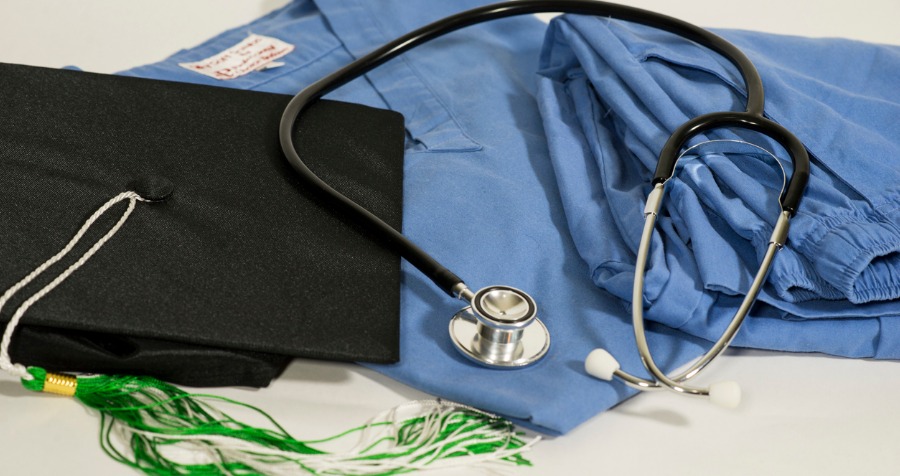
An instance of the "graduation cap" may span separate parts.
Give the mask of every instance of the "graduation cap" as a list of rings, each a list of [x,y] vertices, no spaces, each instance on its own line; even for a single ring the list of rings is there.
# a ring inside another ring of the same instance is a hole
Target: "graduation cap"
[[[9,349],[14,361],[61,370],[152,375],[168,381],[193,385],[266,385],[294,356],[347,361],[392,362],[399,358],[399,258],[321,206],[313,193],[303,188],[281,154],[277,136],[278,122],[290,96],[143,79],[3,64],[0,70],[0,290],[7,289],[66,244],[88,217],[111,197],[129,189],[158,201],[139,204],[120,231],[67,281],[30,308]],[[399,113],[351,104],[321,100],[298,124],[295,140],[318,173],[397,228],[401,223],[403,119]],[[71,255],[76,257],[114,225],[125,206],[124,202],[99,219]],[[49,271],[16,295],[20,302],[60,272]],[[0,316],[4,326],[17,305],[10,301]],[[75,257],[54,265],[63,270]]]
[[[385,413],[382,419],[325,441],[349,437],[358,445],[345,454],[332,454],[294,438],[262,411],[227,399],[189,394],[164,381],[201,385],[266,385],[295,356],[352,361],[393,362],[399,358],[399,257],[319,203],[317,193],[304,188],[281,154],[277,125],[289,96],[150,80],[0,64],[0,289],[4,338],[0,346],[0,368],[20,376],[26,389],[72,396],[101,414],[101,443],[108,456],[149,474],[262,474],[304,470],[334,474],[396,474],[440,461],[454,465],[493,459],[528,465],[520,453],[531,444],[519,439],[511,422],[446,401],[415,404]],[[404,129],[401,114],[350,104],[320,100],[297,123],[294,139],[305,160],[321,177],[395,227],[400,228]],[[238,421],[214,406],[214,401],[254,410],[270,424],[258,428]],[[46,369],[100,373],[95,375],[59,374]]]

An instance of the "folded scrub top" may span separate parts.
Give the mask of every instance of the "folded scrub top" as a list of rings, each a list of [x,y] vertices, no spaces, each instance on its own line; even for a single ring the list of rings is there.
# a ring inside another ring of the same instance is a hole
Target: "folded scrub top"
[[[547,26],[535,18],[519,17],[474,26],[438,39],[386,64],[330,94],[329,98],[394,109],[405,116],[407,137],[404,164],[403,232],[475,288],[502,283],[526,290],[535,297],[540,315],[554,339],[546,359],[529,368],[510,372],[476,367],[456,351],[447,334],[448,319],[460,308],[406,262],[402,264],[401,309],[401,359],[397,364],[371,366],[378,371],[427,392],[498,413],[547,433],[562,433],[635,393],[624,385],[599,381],[585,374],[583,360],[594,347],[606,347],[629,369],[641,368],[628,312],[619,297],[595,285],[580,254],[582,242],[574,240],[571,200],[565,174],[554,172],[558,142],[578,131],[576,110],[559,100],[551,113],[543,77],[536,76]],[[431,21],[489,2],[474,0],[442,2],[298,0],[256,21],[226,32],[198,46],[180,52],[162,62],[132,69],[124,74],[292,94],[378,46]],[[233,80],[219,81],[178,66],[207,58],[243,40],[251,33],[273,37],[294,45],[293,51],[279,59],[283,66],[253,72]],[[669,371],[701,353],[708,345],[706,340],[651,322],[648,336],[658,364]],[[618,250],[637,246],[637,237],[623,245],[612,215],[608,222],[594,221],[593,236]],[[571,168],[578,167],[585,180],[600,180],[585,140],[578,149],[568,148]],[[623,252],[622,270],[633,265],[633,255]],[[573,127],[554,130],[544,122],[558,121]],[[642,208],[643,195],[627,205],[635,210]],[[608,21],[601,21],[595,29],[608,30]]]
[[[7,289],[60,250],[94,211],[112,197],[129,190],[163,200],[156,203],[139,202],[127,222],[85,265],[28,310],[12,343],[13,361],[61,370],[148,375],[191,385],[267,385],[294,356],[350,361],[393,362],[399,357],[399,257],[332,215],[302,185],[281,155],[276,127],[289,96],[108,75],[0,64],[0,163],[4,164],[0,173],[0,289]],[[403,132],[400,114],[353,104],[321,101],[298,125],[297,143],[322,174],[395,225],[400,226]],[[4,309],[0,324],[5,325],[17,307],[72,263],[114,225],[126,207],[124,203],[104,214],[66,258],[16,295]]]
[[[723,30],[720,34],[743,50],[758,67],[766,88],[766,115],[796,133],[810,151],[812,175],[797,217],[792,220],[787,247],[777,255],[764,290],[733,344],[768,349],[823,352],[852,357],[900,358],[900,120],[900,96],[896,80],[900,75],[900,47],[833,39],[812,39]],[[634,258],[643,222],[642,209],[658,153],[673,128],[702,113],[743,107],[742,80],[722,58],[688,41],[641,26],[572,15],[552,23],[543,51],[539,99],[570,232],[597,285],[630,303]],[[647,317],[706,339],[716,339],[727,325],[751,281],[780,210],[777,202],[783,179],[774,160],[737,145],[737,153],[723,153],[721,143],[710,147],[700,146],[682,160],[674,178],[667,185],[667,197],[652,248],[644,295]],[[753,141],[777,153],[770,143],[751,133],[741,137],[727,131],[707,134],[707,139]],[[791,161],[781,161],[789,174]]]

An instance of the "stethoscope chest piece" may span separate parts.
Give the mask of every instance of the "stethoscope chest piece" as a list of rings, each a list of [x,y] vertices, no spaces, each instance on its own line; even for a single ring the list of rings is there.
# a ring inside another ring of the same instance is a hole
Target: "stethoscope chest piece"
[[[491,286],[480,290],[472,296],[470,305],[458,312],[452,319],[449,326],[450,335],[455,346],[465,356],[476,363],[493,368],[519,368],[533,364],[539,360],[547,353],[550,343],[549,331],[537,317],[537,308],[533,299],[523,291],[508,286]]]

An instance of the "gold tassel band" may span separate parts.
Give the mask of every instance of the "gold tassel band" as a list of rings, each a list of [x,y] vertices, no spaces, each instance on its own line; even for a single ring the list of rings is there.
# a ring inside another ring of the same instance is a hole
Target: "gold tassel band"
[[[52,373],[48,372],[45,379],[43,390],[43,392],[66,396],[74,396],[76,391],[77,383],[77,378],[69,375]]]

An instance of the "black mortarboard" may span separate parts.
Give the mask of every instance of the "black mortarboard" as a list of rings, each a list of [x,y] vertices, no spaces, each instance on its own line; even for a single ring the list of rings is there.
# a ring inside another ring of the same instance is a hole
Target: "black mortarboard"
[[[140,204],[116,236],[61,286],[30,309],[17,330],[11,348],[13,361],[62,370],[143,374],[192,385],[265,385],[295,356],[352,361],[391,362],[399,358],[399,258],[320,205],[313,193],[303,188],[281,154],[276,130],[288,96],[160,81],[0,64],[0,293],[62,248],[91,213],[113,196],[130,189],[150,193],[172,186],[174,191],[163,203]],[[398,113],[338,102],[321,101],[300,119],[295,140],[307,164],[328,183],[399,229],[402,194],[403,119]],[[103,216],[80,246],[86,248],[115,223],[117,216]],[[8,321],[17,304],[42,285],[37,283],[21,291],[0,315],[0,324]]]

